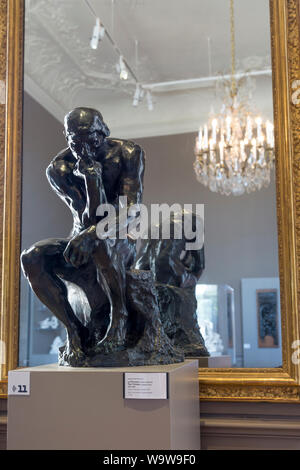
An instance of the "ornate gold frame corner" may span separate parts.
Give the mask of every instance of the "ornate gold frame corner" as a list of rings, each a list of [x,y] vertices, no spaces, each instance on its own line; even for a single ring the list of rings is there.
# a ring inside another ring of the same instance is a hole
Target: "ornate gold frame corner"
[[[295,340],[300,339],[299,324],[300,314],[300,178],[300,107],[292,103],[293,82],[300,79],[300,0],[270,0],[275,129],[276,133],[277,163],[277,202],[281,296],[283,363],[282,368],[257,369],[199,369],[200,398],[204,400],[239,401],[270,401],[294,403],[300,401],[300,367],[292,362],[292,345]],[[0,104],[0,208],[3,222],[0,232],[2,247],[0,251],[1,272],[2,276],[1,288],[0,340],[5,343],[7,362],[0,370],[0,397],[7,397],[7,372],[17,367],[18,358],[19,302],[19,278],[21,183],[23,59],[24,5],[24,0],[0,0],[0,80],[6,84],[6,97],[5,104]]]
[[[0,105],[0,209],[2,216],[2,223],[0,235],[2,244],[1,257],[1,299],[0,338],[5,349],[6,362],[0,366],[0,397],[7,397],[7,381],[8,371],[17,367],[18,363],[19,302],[19,256],[20,252],[21,168],[22,133],[23,67],[24,0],[0,0],[0,78],[6,89],[4,103]]]

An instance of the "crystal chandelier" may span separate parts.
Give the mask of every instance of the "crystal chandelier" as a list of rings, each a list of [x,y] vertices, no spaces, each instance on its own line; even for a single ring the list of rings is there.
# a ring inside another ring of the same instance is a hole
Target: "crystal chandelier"
[[[208,187],[212,191],[227,195],[240,195],[267,187],[270,183],[270,174],[274,164],[274,133],[273,124],[269,121],[264,122],[262,118],[253,114],[248,105],[241,102],[239,98],[239,84],[236,80],[235,63],[235,45],[234,12],[233,0],[230,0],[231,26],[231,52],[232,66],[229,99],[225,100],[220,113],[211,117],[208,123],[200,128],[196,140],[195,153],[196,157],[194,167],[198,181]]]

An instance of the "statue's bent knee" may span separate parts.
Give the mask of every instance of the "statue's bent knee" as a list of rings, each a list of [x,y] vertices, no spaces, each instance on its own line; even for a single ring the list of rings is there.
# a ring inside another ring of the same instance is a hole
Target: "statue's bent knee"
[[[28,278],[32,275],[37,272],[37,268],[42,265],[44,254],[44,249],[43,251],[40,247],[34,246],[27,250],[24,250],[21,255],[21,265],[24,273]]]

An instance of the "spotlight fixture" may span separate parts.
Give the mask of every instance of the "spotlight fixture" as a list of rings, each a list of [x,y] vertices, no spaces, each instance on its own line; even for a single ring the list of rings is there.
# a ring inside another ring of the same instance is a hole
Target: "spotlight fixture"
[[[132,104],[133,106],[137,107],[140,101],[142,101],[144,94],[144,90],[139,83],[138,85],[137,83],[133,99],[133,103]]]
[[[147,101],[148,110],[151,111],[154,109],[153,104],[152,95],[150,91],[148,90],[146,95]]]
[[[120,56],[119,62],[116,67],[118,72],[119,72],[121,81],[122,80],[127,80],[128,78],[128,71],[126,66],[124,62],[123,56]]]
[[[99,41],[101,41],[105,35],[105,29],[101,23],[99,18],[96,18],[96,23],[93,29],[93,32],[92,37],[90,43],[90,47],[95,50],[98,48]]]

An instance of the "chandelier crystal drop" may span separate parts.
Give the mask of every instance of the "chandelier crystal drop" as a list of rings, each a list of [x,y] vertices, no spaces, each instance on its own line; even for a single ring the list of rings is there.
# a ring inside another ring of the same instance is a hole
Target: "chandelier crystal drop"
[[[195,152],[196,157],[194,168],[198,181],[214,192],[218,192],[225,195],[240,195],[267,187],[270,183],[271,171],[274,165],[274,131],[273,124],[269,121],[264,122],[260,116],[256,116],[250,111],[250,107],[238,99],[239,92],[235,77],[235,48],[233,0],[230,0],[231,18],[231,42],[232,62],[231,87],[228,99],[224,101],[221,112],[217,115],[211,117],[208,123],[200,128],[196,139]]]

